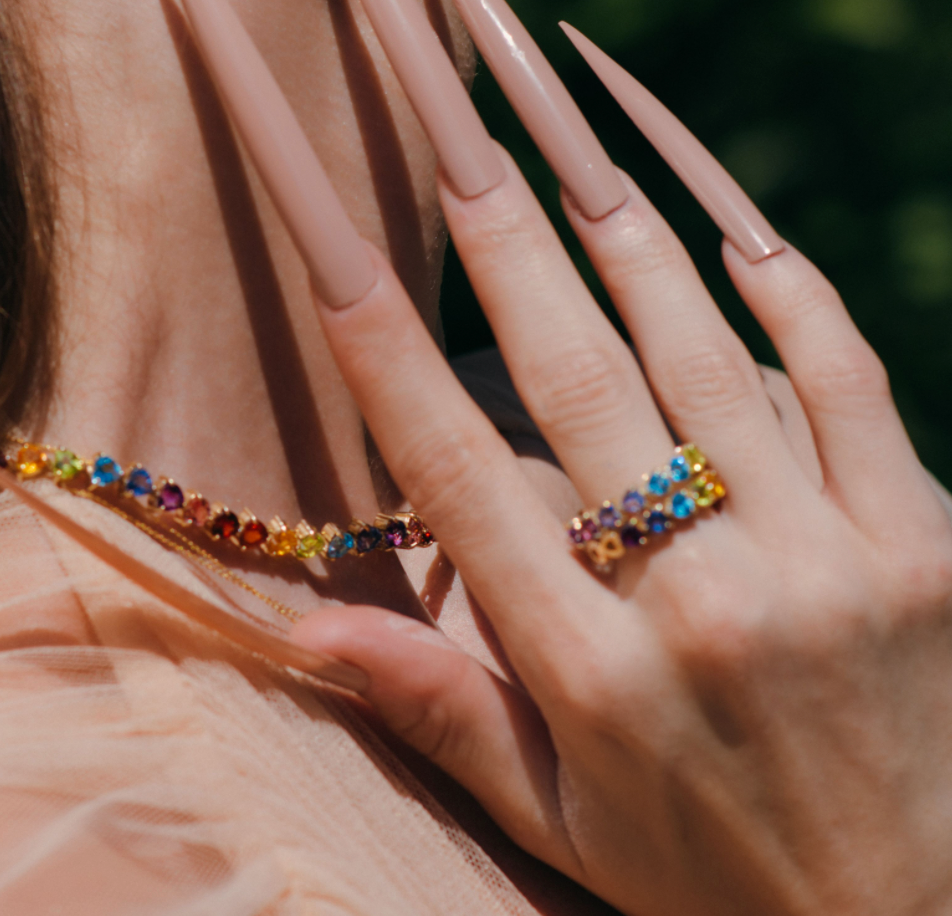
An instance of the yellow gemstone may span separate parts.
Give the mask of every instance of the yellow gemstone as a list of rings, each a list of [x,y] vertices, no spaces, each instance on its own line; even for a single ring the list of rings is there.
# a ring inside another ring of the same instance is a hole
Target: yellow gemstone
[[[289,530],[285,529],[272,533],[267,543],[267,549],[270,554],[274,556],[281,557],[288,556],[296,553],[298,549],[298,537],[296,533]]]
[[[688,463],[693,473],[698,473],[707,467],[707,460],[705,456],[695,444],[687,444],[681,448],[681,453]]]
[[[312,559],[320,555],[324,548],[325,543],[322,537],[318,534],[314,534],[300,539],[297,548],[296,554],[299,559],[305,560]]]
[[[324,549],[326,543],[323,537],[304,521],[297,528],[295,533],[297,540],[296,555],[299,559],[306,560],[312,559],[320,555]]]
[[[709,471],[700,476],[693,482],[692,487],[696,496],[696,502],[699,508],[708,508],[719,502],[727,496],[726,489],[715,472]]]
[[[33,478],[42,475],[47,469],[49,465],[49,457],[45,451],[34,446],[25,446],[19,450],[16,462],[17,469],[21,475],[27,478]]]

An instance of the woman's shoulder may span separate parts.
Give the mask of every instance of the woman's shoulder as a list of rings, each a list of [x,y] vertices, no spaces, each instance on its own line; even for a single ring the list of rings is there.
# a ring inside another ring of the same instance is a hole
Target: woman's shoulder
[[[9,490],[0,492],[0,651],[32,646],[75,644],[91,644],[96,640],[67,568],[63,564],[41,518]]]

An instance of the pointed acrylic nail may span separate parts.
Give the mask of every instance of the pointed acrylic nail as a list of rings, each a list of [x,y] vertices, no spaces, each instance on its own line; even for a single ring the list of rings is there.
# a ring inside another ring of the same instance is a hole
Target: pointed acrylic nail
[[[437,152],[444,170],[459,195],[464,198],[475,198],[500,184],[505,176],[504,167],[489,134],[478,115],[458,74],[418,0],[362,0],[378,37],[411,103]]]
[[[357,232],[279,86],[227,0],[183,0],[198,47],[247,150],[308,267],[318,296],[329,306],[340,308],[359,300],[376,283],[377,271],[366,245]]]
[[[609,157],[559,77],[523,24],[504,0],[455,0],[456,5],[473,39],[516,112],[579,209],[591,220],[600,219],[623,204],[629,195]]]
[[[563,30],[621,106],[699,201],[732,244],[753,264],[784,250],[785,244],[743,190],[713,156],[667,108],[636,80],[587,38],[567,23],[561,23]]]

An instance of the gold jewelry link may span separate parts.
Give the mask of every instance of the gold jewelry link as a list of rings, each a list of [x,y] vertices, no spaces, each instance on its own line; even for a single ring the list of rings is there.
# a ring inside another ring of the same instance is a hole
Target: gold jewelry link
[[[140,520],[136,519],[89,491],[73,490],[73,494],[89,500],[103,507],[128,522],[165,548],[172,550],[198,565],[228,581],[247,592],[270,607],[282,616],[294,622],[301,620],[303,616],[300,612],[265,594],[229,569],[216,558],[188,539],[180,532],[172,530],[171,534],[183,542],[179,544]]]

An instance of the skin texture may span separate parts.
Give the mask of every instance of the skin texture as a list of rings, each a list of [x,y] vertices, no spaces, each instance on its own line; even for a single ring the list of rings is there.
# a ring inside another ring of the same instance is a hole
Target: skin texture
[[[172,2],[130,4],[114,0],[59,0],[29,5],[28,12],[50,90],[49,111],[62,215],[58,240],[62,325],[53,408],[30,434],[89,455],[105,449],[127,464],[137,460],[227,504],[291,520],[340,521],[400,506],[402,499],[368,446],[363,422],[332,361],[314,312],[306,269],[232,128],[192,41],[182,11]],[[299,117],[359,232],[389,255],[432,333],[439,335],[437,308],[445,231],[436,196],[434,155],[357,2],[261,1],[234,4]],[[274,569],[249,569],[248,579],[304,611],[334,601],[372,600],[420,616],[419,599],[436,552],[408,559],[413,585],[393,557],[381,558],[372,573],[343,565],[315,576],[275,575]],[[427,10],[467,80],[473,76],[474,53],[451,7],[430,2]]]
[[[176,3],[109,0],[38,0],[24,6],[49,90],[47,119],[53,140],[60,209],[57,268],[62,294],[55,397],[52,410],[27,433],[89,455],[106,448],[122,462],[140,461],[222,502],[284,517],[339,521],[403,505],[331,357],[317,317],[305,267],[232,127]],[[389,256],[432,336],[440,337],[437,304],[446,232],[437,197],[436,158],[357,1],[245,0],[233,4],[288,98],[360,233]],[[502,676],[507,669],[493,634],[446,556],[432,549],[301,574],[273,564],[241,569],[246,580],[303,612],[346,603],[367,603],[419,617],[427,610],[454,641]],[[397,741],[393,748],[545,913],[608,912],[603,904],[518,849],[456,783]],[[450,4],[431,0],[422,5],[467,83],[476,65],[472,46]],[[578,499],[571,485],[548,461],[525,457],[526,472],[562,515],[576,510]],[[261,617],[271,611],[235,590],[230,597]],[[227,547],[218,556],[231,565],[236,557]]]
[[[596,577],[566,551],[563,531],[522,476],[521,469],[451,380],[392,279],[346,311],[322,312],[331,345],[396,477],[429,516],[494,626],[525,691],[514,689],[411,621],[395,628],[370,607],[315,617],[297,629],[302,644],[366,670],[372,682],[364,694],[395,731],[466,785],[516,841],[628,914],[939,914],[948,909],[952,795],[947,724],[952,713],[952,529],[948,515],[908,443],[879,364],[823,276],[793,248],[753,266],[727,242],[724,259],[737,287],[777,344],[816,440],[816,453],[791,446],[758,370],[715,309],[679,242],[633,185],[630,203],[597,224],[566,210],[637,341],[659,402],[682,437],[714,443],[708,453],[731,486],[727,503],[666,542],[626,557],[613,578]],[[559,368],[567,341],[539,343],[528,319],[514,317],[512,294],[527,314],[546,307],[578,352],[606,353],[594,311],[579,341],[573,313],[589,305],[558,299],[562,253],[545,245],[552,231],[513,164],[506,182],[477,201],[462,201],[444,186],[444,209],[469,271],[484,279],[482,300],[526,401],[565,464],[575,459],[579,491],[605,493],[615,466],[578,462],[576,431],[616,435],[617,417],[648,417],[655,407],[633,387],[618,386],[615,365],[593,378],[584,414],[565,397]],[[374,357],[396,336],[416,371],[403,385],[384,388],[373,374]],[[643,437],[638,444],[646,459],[627,468],[657,466],[672,444]],[[411,444],[400,438],[399,420],[426,415],[431,422]],[[418,460],[443,442],[453,442],[434,462]],[[872,486],[886,473],[900,489]],[[528,249],[540,255],[525,279]]]
[[[447,181],[440,190],[450,230],[524,402],[588,506],[625,491],[641,468],[662,467],[675,442],[701,442],[731,491],[717,513],[703,513],[673,538],[655,539],[598,576],[568,551],[565,532],[501,439],[454,381],[392,272],[378,259],[378,283],[349,309],[320,310],[330,346],[397,481],[427,516],[493,625],[520,686],[494,676],[434,632],[366,607],[318,615],[296,629],[300,643],[363,669],[371,680],[363,694],[393,730],[466,785],[517,842],[628,914],[938,914],[949,910],[952,789],[948,725],[952,712],[952,535],[948,510],[915,455],[892,400],[885,371],[825,278],[790,245],[763,259],[725,239],[723,256],[733,283],[778,349],[802,409],[780,410],[768,391],[777,381],[760,371],[715,306],[677,238],[630,179],[628,202],[602,220],[587,220],[565,195],[566,213],[625,322],[641,358],[637,364],[586,291],[513,161],[504,182],[475,198],[463,199]],[[676,162],[698,197],[713,180],[733,203],[741,193],[707,156]],[[651,123],[659,148],[679,124]],[[813,446],[789,436],[793,427],[812,432]],[[396,353],[383,376],[381,357]]]
[[[79,158],[62,160],[70,256],[62,269],[76,314],[66,322],[59,405],[44,433],[92,450],[91,434],[126,436],[116,448],[153,448],[183,476],[222,441],[242,441],[232,466],[208,482],[237,493],[238,472],[270,466],[252,495],[299,500],[286,508],[365,511],[388,484],[367,458],[355,401],[400,489],[429,520],[496,632],[517,681],[500,675],[435,630],[373,606],[393,568],[331,583],[352,607],[322,609],[296,630],[299,643],[367,672],[365,697],[389,728],[464,785],[521,847],[628,914],[913,914],[948,910],[952,796],[947,725],[952,711],[952,527],[899,422],[884,372],[825,279],[792,247],[755,265],[725,242],[724,259],[736,286],[778,348],[801,410],[777,409],[770,386],[712,303],[679,241],[629,178],[627,203],[602,220],[589,221],[565,199],[566,211],[637,343],[640,366],[597,310],[511,159],[503,183],[470,200],[439,184],[441,205],[524,400],[584,502],[594,505],[670,454],[672,435],[702,442],[731,489],[722,512],[707,514],[667,543],[625,558],[612,578],[597,577],[567,549],[560,510],[455,382],[436,344],[417,272],[411,273],[409,295],[383,254],[375,254],[378,283],[348,309],[318,309],[324,337],[305,316],[306,284],[266,201],[250,188],[264,241],[299,349],[319,423],[302,427],[331,441],[319,488],[298,470],[267,366],[288,367],[288,347],[271,363],[261,343],[276,334],[273,303],[267,333],[256,334],[247,287],[262,280],[234,250],[248,220],[225,218],[216,233],[198,191],[224,211],[234,205],[235,171],[226,196],[216,192],[217,170],[182,172],[182,149],[214,146],[200,130],[209,113],[178,122],[176,155],[151,157],[167,136],[115,107],[137,71],[128,58],[128,80],[83,51],[89,28],[123,31],[140,13],[89,19],[74,5],[56,16],[78,78],[62,82],[60,141]],[[229,269],[211,275],[243,295],[244,310],[206,307],[218,288],[190,266],[214,267],[216,251]],[[273,11],[250,3],[242,9],[264,53],[275,39]],[[153,220],[171,201],[201,210],[206,221]],[[80,155],[87,132],[103,142],[105,166]],[[306,122],[327,100],[304,93],[294,99]],[[389,245],[386,223],[370,221],[360,231]],[[320,604],[314,583],[289,583],[297,596]],[[353,208],[358,225],[374,213]]]

